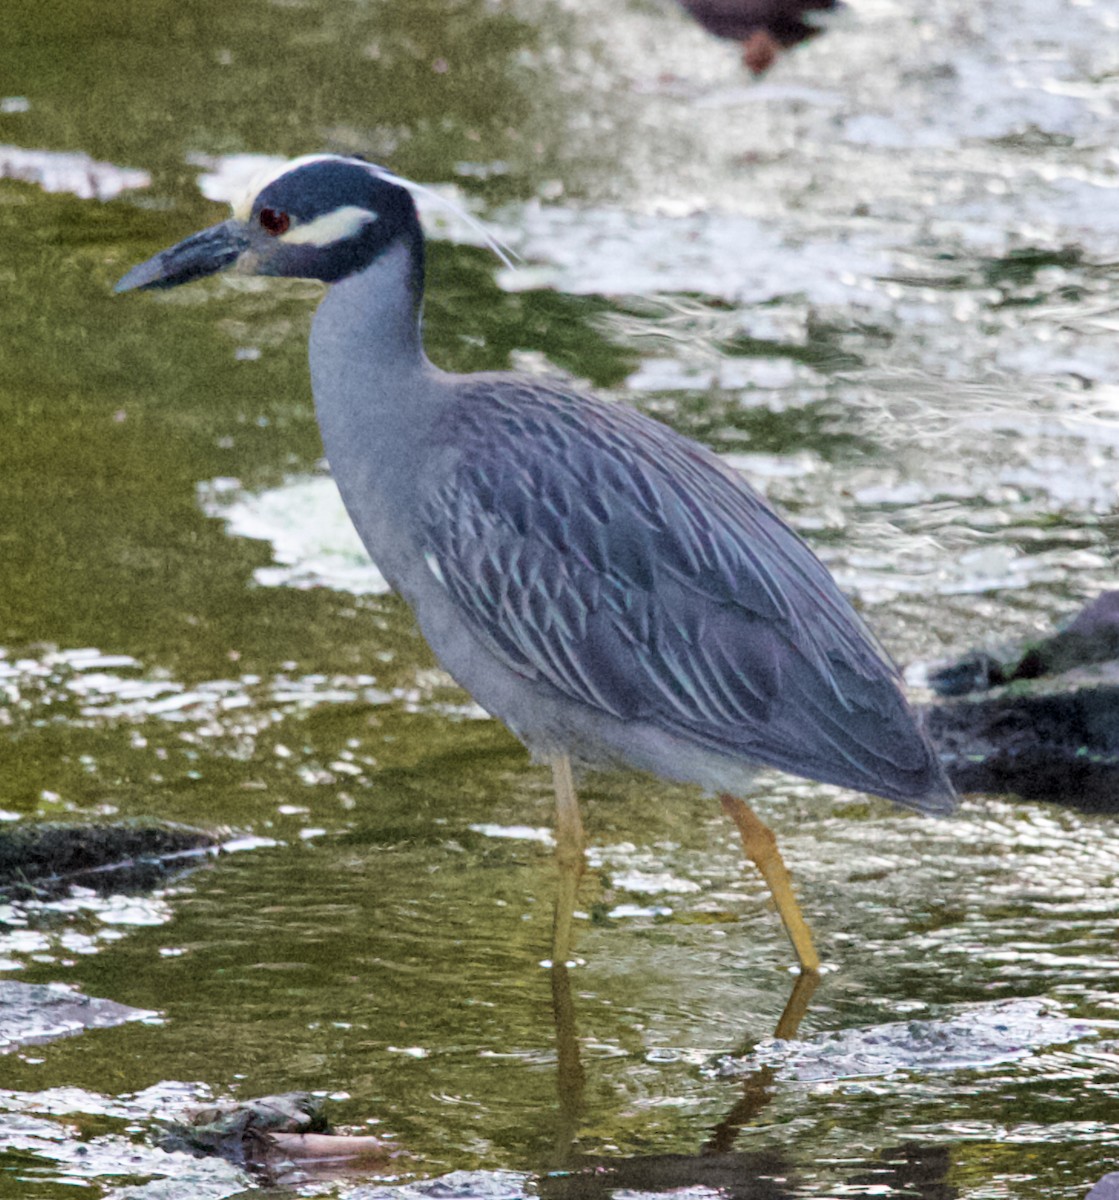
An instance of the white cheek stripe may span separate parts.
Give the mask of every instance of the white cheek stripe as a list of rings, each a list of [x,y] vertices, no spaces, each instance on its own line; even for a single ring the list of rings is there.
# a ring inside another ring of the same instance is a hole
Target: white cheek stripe
[[[378,220],[378,214],[357,206],[347,205],[322,215],[307,223],[296,225],[280,236],[279,241],[289,245],[305,245],[324,247],[353,236],[364,226]]]

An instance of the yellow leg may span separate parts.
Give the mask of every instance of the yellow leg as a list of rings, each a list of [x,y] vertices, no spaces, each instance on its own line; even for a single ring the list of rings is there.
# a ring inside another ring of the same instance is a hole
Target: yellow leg
[[[735,823],[739,830],[746,855],[757,867],[769,888],[786,931],[799,961],[803,973],[819,973],[820,961],[814,948],[811,935],[793,891],[789,874],[778,849],[775,836],[745,803],[735,797],[724,795],[721,799],[723,810]]]
[[[553,932],[552,963],[559,965],[567,963],[571,954],[574,910],[579,881],[585,866],[583,829],[574,784],[570,759],[566,756],[558,756],[552,760],[553,781],[556,799],[556,822],[558,883]]]

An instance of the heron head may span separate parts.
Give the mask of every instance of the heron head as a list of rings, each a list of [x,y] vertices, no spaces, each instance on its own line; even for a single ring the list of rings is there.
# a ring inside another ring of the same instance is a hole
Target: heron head
[[[296,159],[256,181],[234,206],[232,218],[189,237],[130,270],[115,286],[116,291],[171,287],[228,269],[247,274],[309,278],[334,283],[362,270],[405,234],[412,238],[420,256],[419,225],[413,200],[403,183],[378,166],[356,158],[333,155],[316,155]]]

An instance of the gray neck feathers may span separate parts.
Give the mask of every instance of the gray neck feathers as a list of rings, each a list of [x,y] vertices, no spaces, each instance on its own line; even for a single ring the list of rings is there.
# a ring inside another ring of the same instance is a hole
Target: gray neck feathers
[[[422,276],[416,265],[415,250],[407,239],[400,239],[383,252],[369,266],[331,286],[315,314],[310,343],[311,363],[317,399],[320,382],[328,388],[337,382],[335,375],[361,372],[371,384],[381,378],[391,385],[402,375],[426,366],[421,337]]]
[[[326,453],[348,509],[378,567],[398,586],[409,556],[400,557],[401,537],[416,518],[414,498],[428,436],[446,400],[440,372],[428,361],[421,345],[419,280],[414,252],[406,239],[396,242],[365,269],[331,286],[315,314],[310,341],[310,366],[316,410]]]

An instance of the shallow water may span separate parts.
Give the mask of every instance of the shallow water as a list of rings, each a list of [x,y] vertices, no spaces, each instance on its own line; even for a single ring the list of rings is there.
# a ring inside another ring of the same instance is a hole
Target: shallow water
[[[155,1127],[200,1098],[305,1089],[328,1094],[338,1124],[392,1135],[411,1156],[393,1169],[460,1195],[732,1194],[766,1196],[1078,1197],[1118,1162],[1119,856],[1110,821],[1004,797],[971,797],[953,820],[924,821],[830,788],[773,777],[756,804],[777,831],[829,968],[792,1043],[770,1040],[793,986],[784,934],[714,804],[644,780],[596,779],[584,794],[593,865],[583,883],[573,998],[584,1089],[557,1048],[547,955],[552,891],[550,782],[438,671],[403,608],[362,558],[325,475],[308,394],[304,343],[316,287],[262,280],[214,281],[162,295],[112,297],[111,284],[131,264],[222,214],[216,203],[245,156],[357,150],[459,198],[525,260],[510,272],[465,225],[430,207],[428,349],[441,366],[565,372],[713,444],[779,503],[835,572],[902,663],[920,662],[1046,630],[1116,579],[1115,516],[1119,462],[1119,18],[1107,2],[913,5],[858,0],[851,18],[753,84],[739,72],[736,50],[691,27],[666,0],[462,0],[98,5],[9,2],[0,68],[0,233],[5,245],[0,400],[7,450],[0,478],[0,819],[143,815],[223,827],[258,839],[148,897],[75,895],[0,908],[0,966],[22,982],[59,982],[163,1017],[24,1048],[0,1059],[0,1197],[228,1197],[261,1185],[225,1164],[187,1163],[155,1148]],[[304,1182],[303,1195],[381,1196],[368,1178]]]

